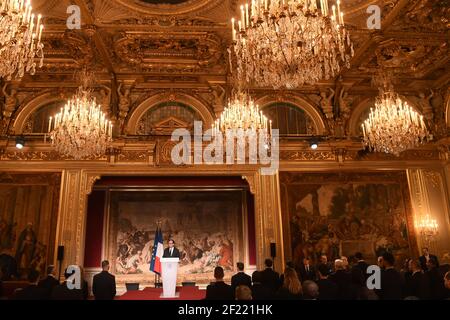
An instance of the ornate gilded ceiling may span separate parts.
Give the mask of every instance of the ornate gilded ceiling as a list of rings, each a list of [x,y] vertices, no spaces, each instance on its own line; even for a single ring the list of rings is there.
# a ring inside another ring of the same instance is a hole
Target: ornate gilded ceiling
[[[27,105],[44,94],[54,98],[70,95],[77,86],[72,76],[75,71],[86,66],[96,71],[101,99],[100,87],[111,95],[106,100],[111,103],[111,116],[123,121],[122,131],[135,109],[154,96],[165,95],[175,100],[182,96],[188,96],[209,110],[212,118],[220,112],[230,88],[230,72],[227,49],[231,41],[230,18],[238,15],[238,6],[243,1],[227,0],[32,0],[35,11],[43,14],[45,27],[43,38],[45,47],[44,67],[33,76],[27,75],[21,80],[7,83],[2,109],[2,134],[18,134],[14,122]],[[314,86],[305,86],[289,92],[276,92],[270,89],[252,89],[255,98],[261,101],[281,101],[289,97],[306,105],[320,117],[328,135],[353,135],[358,119],[378,91],[371,84],[371,78],[380,64],[395,75],[394,86],[415,105],[429,104],[433,109],[437,136],[446,137],[445,113],[450,75],[449,51],[450,27],[450,0],[344,0],[342,5],[355,49],[355,54],[349,70],[345,70],[336,79],[321,82]],[[81,13],[81,30],[69,30],[66,25],[67,7],[72,4],[79,6]],[[381,30],[367,30],[368,7],[374,4],[381,8],[382,17]],[[124,99],[125,90],[129,90],[129,95]],[[339,109],[346,111],[334,112]]]

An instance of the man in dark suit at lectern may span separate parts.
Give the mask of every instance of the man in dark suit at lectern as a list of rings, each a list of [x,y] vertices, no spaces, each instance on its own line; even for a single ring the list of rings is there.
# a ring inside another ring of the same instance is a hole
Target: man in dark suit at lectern
[[[169,239],[168,243],[169,245],[169,247],[165,249],[163,254],[163,258],[180,258],[180,253],[178,249],[174,246],[175,244],[175,243],[173,239]]]

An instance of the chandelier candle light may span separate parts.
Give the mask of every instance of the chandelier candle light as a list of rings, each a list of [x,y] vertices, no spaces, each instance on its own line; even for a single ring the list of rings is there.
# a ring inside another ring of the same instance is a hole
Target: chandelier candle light
[[[372,151],[390,153],[398,156],[403,151],[417,147],[428,140],[429,135],[423,119],[423,116],[419,114],[396,94],[391,90],[387,91],[382,91],[375,103],[375,109],[371,108],[369,116],[361,125],[363,136],[363,143]]]
[[[42,32],[44,27],[41,22],[41,14],[36,16],[32,11],[32,7],[29,0],[0,0],[0,76],[5,78],[10,81],[14,75],[16,79],[23,77],[25,72],[29,72],[33,75],[36,69],[36,63],[35,58],[39,58],[39,67],[42,67],[44,57],[43,48],[44,46],[41,41]]]
[[[228,105],[223,111],[221,115],[212,126],[213,134],[216,134],[220,132],[225,133],[230,130],[232,134],[235,133],[240,129],[242,129],[244,134],[248,130],[254,130],[256,134],[265,134],[264,139],[268,144],[271,140],[272,128],[272,121],[267,118],[251,98],[249,95],[243,92],[238,92],[233,96]]]
[[[240,7],[240,20],[231,19],[232,37],[238,76],[243,81],[260,86],[268,86],[278,89],[284,87],[289,89],[296,88],[304,84],[313,84],[320,80],[329,79],[338,75],[341,69],[341,65],[350,66],[350,60],[354,53],[349,34],[344,26],[344,15],[340,7],[340,0],[329,10],[328,0],[320,0],[320,8],[315,0],[252,0],[251,5],[245,4]]]
[[[423,218],[422,218],[418,224],[418,228],[420,232],[420,234],[424,237],[424,241],[425,241],[427,245],[429,245],[433,238],[437,236],[439,232],[437,220],[433,219],[428,214]]]
[[[73,158],[77,160],[89,157],[97,157],[103,155],[106,151],[107,146],[112,140],[112,124],[101,110],[101,106],[96,104],[95,100],[90,98],[89,91],[79,90],[79,93],[69,100],[59,113],[52,117],[50,117],[48,129],[52,143],[56,148],[59,153]]]

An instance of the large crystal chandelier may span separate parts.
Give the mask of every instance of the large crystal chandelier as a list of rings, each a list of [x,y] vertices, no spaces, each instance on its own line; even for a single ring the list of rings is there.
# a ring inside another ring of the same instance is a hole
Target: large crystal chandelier
[[[231,134],[238,137],[239,130],[242,129],[241,133],[248,133],[249,130],[255,133],[255,138],[259,138],[261,136],[267,145],[271,143],[272,125],[272,121],[267,118],[255,103],[253,99],[246,93],[240,90],[233,95],[229,102],[227,107],[223,111],[220,117],[215,122],[213,125],[213,134],[221,133],[226,134]]]
[[[81,86],[77,94],[68,101],[58,114],[50,118],[48,130],[52,143],[60,154],[79,160],[90,157],[98,157],[104,154],[108,145],[112,140],[112,124],[101,110],[101,106],[95,103],[95,99],[91,98],[91,92]]]
[[[41,23],[41,15],[36,16],[32,12],[32,8],[29,0],[25,4],[25,0],[0,0],[0,76],[10,81],[14,75],[17,78],[22,78],[25,72],[35,73],[36,65],[35,57],[39,59],[39,67],[42,67],[44,55],[43,50],[43,45],[41,41],[43,26]]]
[[[350,60],[354,53],[348,32],[344,27],[343,13],[340,7],[340,0],[329,10],[328,0],[320,0],[320,8],[315,0],[252,0],[251,5],[241,6],[241,19],[237,22],[232,18],[232,32],[234,55],[231,59],[236,62],[238,77],[247,82],[259,86],[268,86],[276,88],[295,88],[305,84],[313,84],[320,80],[335,77],[340,71],[342,65],[350,67]]]
[[[398,156],[403,151],[417,147],[428,140],[429,134],[424,122],[423,116],[418,114],[408,103],[404,101],[391,89],[382,89],[380,94],[377,98],[375,104],[375,108],[371,108],[369,116],[361,125],[363,136],[363,142],[371,151],[390,153]]]

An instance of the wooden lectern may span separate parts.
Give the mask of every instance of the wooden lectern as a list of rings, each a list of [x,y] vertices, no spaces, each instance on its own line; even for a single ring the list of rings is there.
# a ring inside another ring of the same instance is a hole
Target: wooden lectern
[[[161,298],[174,298],[178,297],[176,290],[177,277],[177,273],[179,258],[161,258],[162,277],[163,291]]]

